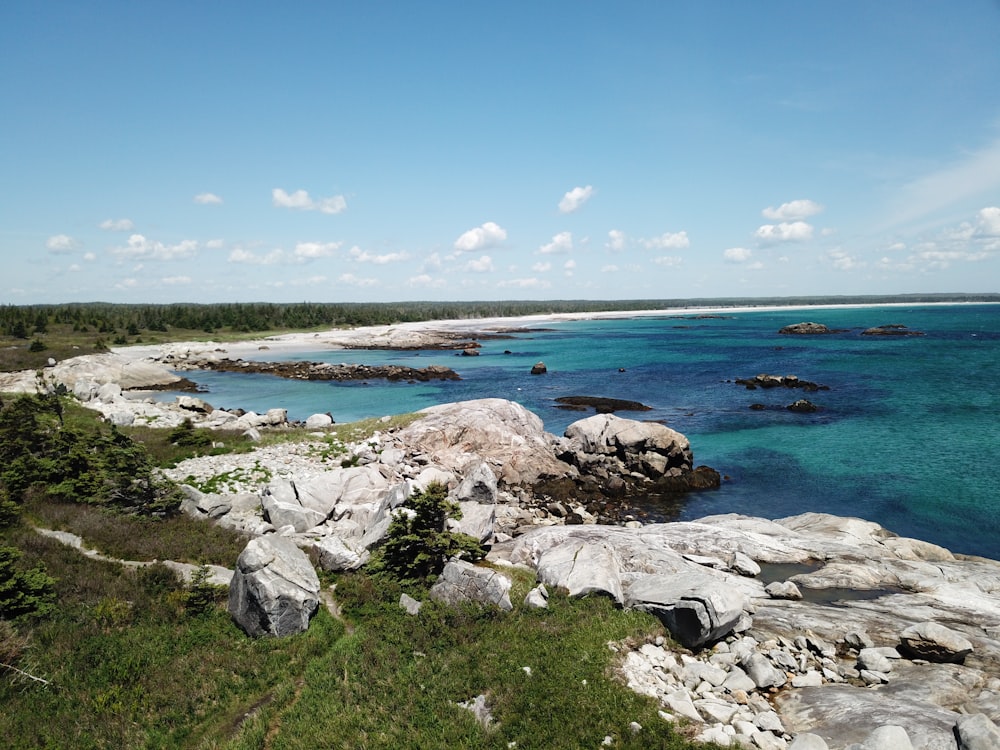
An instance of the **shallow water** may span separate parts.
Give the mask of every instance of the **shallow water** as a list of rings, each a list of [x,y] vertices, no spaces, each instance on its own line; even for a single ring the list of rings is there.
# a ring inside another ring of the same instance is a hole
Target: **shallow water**
[[[934,305],[722,313],[719,318],[669,317],[561,322],[505,340],[483,341],[480,357],[459,357],[454,352],[328,351],[296,355],[314,361],[450,366],[462,375],[461,381],[433,383],[342,383],[290,381],[262,375],[184,373],[209,390],[205,398],[217,407],[287,408],[292,420],[327,411],[339,422],[411,411],[444,402],[486,397],[512,398],[540,415],[549,431],[559,433],[586,413],[559,409],[556,397],[582,395],[637,400],[651,407],[651,412],[621,412],[619,416],[662,421],[690,438],[697,463],[712,466],[728,477],[720,490],[692,496],[680,514],[685,519],[716,513],[734,512],[776,518],[812,510],[871,519],[902,535],[926,539],[959,552],[1000,557],[1000,305]],[[749,391],[732,381],[760,373],[788,375],[826,385],[831,389],[810,394],[784,388]],[[820,336],[779,336],[780,327],[812,319],[844,332]],[[924,336],[861,336],[864,328],[901,323]],[[783,407],[803,397],[822,407],[814,414],[794,414]],[[544,360],[549,374],[532,377],[530,367]],[[767,408],[751,411],[754,402]]]

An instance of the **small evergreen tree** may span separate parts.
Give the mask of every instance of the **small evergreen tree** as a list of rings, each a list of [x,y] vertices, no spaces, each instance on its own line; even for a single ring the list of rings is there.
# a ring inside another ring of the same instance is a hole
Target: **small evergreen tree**
[[[458,557],[475,561],[482,558],[485,552],[477,540],[466,534],[451,531],[446,528],[448,519],[461,519],[461,512],[456,502],[447,499],[447,488],[438,483],[431,483],[425,491],[412,495],[393,516],[387,533],[387,537],[374,564],[377,570],[384,570],[400,578],[427,579],[440,573],[449,557]]]

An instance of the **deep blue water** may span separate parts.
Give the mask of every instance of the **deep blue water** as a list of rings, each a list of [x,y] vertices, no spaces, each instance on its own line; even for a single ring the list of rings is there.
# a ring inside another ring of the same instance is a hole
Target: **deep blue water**
[[[197,373],[192,379],[209,389],[206,399],[218,407],[238,407],[260,411],[280,405],[294,420],[328,410],[338,422],[415,410],[437,403],[492,396],[516,400],[540,415],[551,432],[559,433],[584,414],[557,409],[554,398],[570,394],[633,399],[653,407],[650,412],[620,412],[620,416],[660,420],[689,437],[697,463],[710,465],[729,478],[720,490],[692,496],[682,512],[682,519],[729,511],[774,518],[811,510],[870,519],[901,535],[923,538],[958,552],[1000,557],[1000,305],[844,308],[720,313],[718,319],[688,316],[561,322],[505,340],[484,341],[480,357],[458,357],[452,352],[325,351],[296,355],[313,361],[447,365],[462,374],[461,382],[341,384],[289,381],[269,376]],[[731,381],[760,373],[792,375],[830,387],[815,394],[783,389],[749,391]],[[797,338],[776,333],[783,326],[811,319],[845,332]],[[899,323],[926,335],[908,337],[860,336],[865,327]],[[794,414],[782,407],[803,396],[822,407],[816,414]],[[549,369],[545,376],[530,376],[530,365],[543,360]],[[769,409],[750,410],[752,403],[764,403]]]

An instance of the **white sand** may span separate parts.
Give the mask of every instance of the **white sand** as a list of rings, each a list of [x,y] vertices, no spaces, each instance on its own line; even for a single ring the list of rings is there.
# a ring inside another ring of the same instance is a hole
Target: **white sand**
[[[167,353],[185,352],[198,356],[213,354],[217,356],[235,358],[251,356],[259,357],[262,351],[288,353],[350,348],[412,346],[422,344],[430,345],[443,340],[439,333],[481,333],[531,328],[553,323],[578,320],[623,319],[646,317],[713,315],[726,315],[750,312],[793,311],[819,311],[829,309],[903,307],[962,304],[953,302],[927,303],[899,302],[901,303],[745,306],[739,307],[710,306],[661,309],[570,313],[414,322],[314,332],[290,333],[260,339],[235,342],[188,342],[159,345],[120,347],[114,348],[114,352],[129,359],[159,358]]]

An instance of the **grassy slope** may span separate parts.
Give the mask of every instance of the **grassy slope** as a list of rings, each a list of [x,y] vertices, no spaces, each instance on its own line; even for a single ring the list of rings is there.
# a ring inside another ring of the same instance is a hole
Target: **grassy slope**
[[[9,747],[138,748],[212,747],[217,748],[437,748],[441,747],[524,748],[596,747],[609,735],[617,747],[689,748],[657,715],[655,702],[632,693],[613,676],[615,654],[606,647],[609,641],[650,638],[662,631],[651,617],[614,609],[607,599],[568,600],[555,594],[550,611],[526,610],[520,603],[533,581],[519,572],[512,595],[515,611],[451,610],[429,603],[419,617],[411,618],[398,605],[400,585],[358,573],[335,579],[345,620],[337,620],[322,608],[306,634],[284,639],[249,639],[233,625],[226,611],[223,591],[207,613],[190,613],[185,592],[163,566],[138,570],[92,559],[32,531],[30,523],[71,530],[105,553],[131,560],[172,559],[232,566],[246,540],[217,526],[181,516],[167,519],[125,517],[88,505],[54,504],[36,492],[23,510],[23,523],[0,530],[0,544],[21,548],[25,567],[41,563],[57,581],[58,612],[45,620],[16,623],[28,643],[16,664],[23,670],[51,682],[48,686],[0,669],[0,726]],[[492,731],[483,730],[457,702],[488,694],[498,724]],[[339,439],[358,439],[384,423],[340,425]],[[94,418],[84,409],[66,409],[70,424]],[[161,444],[160,461],[177,459]],[[629,722],[638,721],[644,729],[633,735]]]

